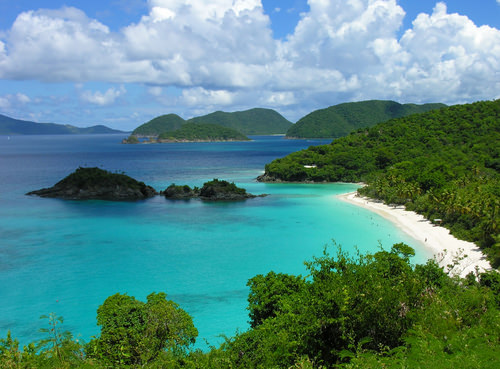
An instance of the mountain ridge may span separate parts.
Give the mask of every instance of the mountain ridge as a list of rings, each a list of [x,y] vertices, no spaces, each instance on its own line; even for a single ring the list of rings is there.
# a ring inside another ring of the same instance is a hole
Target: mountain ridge
[[[116,130],[103,125],[96,125],[94,126],[81,128],[67,124],[45,123],[40,123],[12,118],[2,114],[0,114],[0,135],[32,135],[55,134],[101,134],[124,133],[124,131]]]
[[[337,138],[345,136],[357,129],[370,127],[374,125],[391,119],[398,118],[418,113],[423,113],[432,110],[446,107],[446,104],[435,103],[418,105],[416,104],[401,104],[391,100],[368,100],[364,101],[343,103],[316,110],[299,119],[286,133],[286,138]]]
[[[178,130],[184,125],[189,124],[195,124],[202,125],[211,124],[235,130],[244,135],[262,135],[285,134],[292,123],[285,118],[279,113],[271,109],[258,108],[254,108],[243,111],[229,112],[218,111],[202,116],[196,117],[186,120],[176,114],[167,114],[156,117],[134,129],[132,135],[140,137],[145,137],[158,136],[163,133]]]

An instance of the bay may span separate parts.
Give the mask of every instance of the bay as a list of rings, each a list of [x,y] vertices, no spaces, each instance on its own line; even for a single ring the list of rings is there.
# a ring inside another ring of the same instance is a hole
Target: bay
[[[303,262],[321,254],[326,246],[334,254],[336,243],[352,253],[374,251],[397,242],[406,242],[417,249],[416,261],[421,262],[430,257],[421,246],[386,220],[368,211],[337,200],[335,195],[356,190],[356,184],[268,184],[256,182],[255,178],[263,172],[264,165],[274,159],[309,146],[328,143],[324,140],[288,140],[278,136],[256,136],[249,142],[207,143],[183,143],[148,145],[122,145],[123,134],[78,136],[0,136],[0,337],[4,337],[9,329],[23,344],[39,338],[38,330],[45,323],[38,319],[40,315],[54,312],[65,318],[64,328],[87,341],[99,332],[95,319],[97,307],[113,293],[126,293],[144,301],[149,293],[163,291],[191,315],[199,331],[198,348],[223,342],[220,335],[230,335],[247,329],[247,280],[253,276],[271,271],[298,274],[307,274]],[[199,201],[171,201],[160,197],[138,202],[68,201],[24,196],[27,191],[51,186],[80,166],[96,166],[110,171],[123,172],[160,190],[172,183],[198,186],[214,178],[229,180],[255,194],[269,194],[269,196],[235,203],[215,203]]]

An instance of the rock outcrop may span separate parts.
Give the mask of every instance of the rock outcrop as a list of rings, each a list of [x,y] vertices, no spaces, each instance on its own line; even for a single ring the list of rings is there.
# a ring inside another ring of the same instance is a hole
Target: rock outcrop
[[[199,197],[199,189],[195,187],[194,189],[193,189],[186,185],[182,186],[174,185],[176,184],[172,184],[160,193],[167,198],[176,200],[181,199],[187,200],[193,198]]]
[[[98,199],[100,200],[123,201],[139,200],[152,197],[158,194],[155,189],[124,174],[113,173],[97,168],[84,168],[80,167],[76,171],[57,183],[52,187],[38,190],[27,193],[27,195],[36,195],[42,197],[56,198],[76,200]]]
[[[170,199],[187,199],[198,198],[207,201],[238,201],[258,197],[255,195],[247,193],[245,189],[237,187],[234,183],[230,183],[223,180],[214,179],[214,181],[206,182],[201,189],[196,187],[192,188],[186,185],[182,186],[178,186],[174,184],[171,185],[164,191],[160,193]]]

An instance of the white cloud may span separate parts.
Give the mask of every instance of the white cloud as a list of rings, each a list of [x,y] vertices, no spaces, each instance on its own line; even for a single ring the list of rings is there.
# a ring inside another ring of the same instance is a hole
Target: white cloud
[[[297,26],[294,33],[284,45],[285,57],[298,65],[319,68],[335,69],[345,73],[358,73],[361,69],[373,64],[376,60],[371,50],[366,47],[373,39],[393,37],[396,32],[401,25],[404,14],[403,9],[397,5],[395,0],[379,1],[337,1],[309,0],[310,12],[303,17]]]
[[[6,53],[5,44],[4,42],[0,41],[0,62],[6,58],[7,57]]]
[[[81,99],[87,102],[98,105],[103,106],[110,105],[114,103],[117,98],[125,94],[126,90],[124,86],[120,86],[120,89],[110,88],[105,92],[103,93],[99,91],[93,92],[86,90],[81,93]]]
[[[5,97],[0,97],[0,109],[2,109],[6,110],[6,109],[10,108],[10,104],[9,100]]]
[[[162,101],[162,87],[174,86],[184,92],[176,99],[170,96],[167,103],[184,104],[191,108],[203,106],[226,107],[265,105],[290,109],[301,105],[317,108],[348,100],[372,98],[388,98],[407,102],[441,101],[450,103],[500,97],[500,30],[486,26],[478,27],[468,17],[448,13],[445,3],[438,3],[432,14],[420,14],[401,38],[397,37],[405,13],[395,0],[308,0],[309,11],[303,14],[293,33],[284,40],[273,40],[269,20],[259,0],[148,0],[148,12],[139,21],[116,32],[74,8],[31,11],[20,14],[10,29],[0,36],[0,79],[80,83],[95,81],[123,84],[134,83],[157,86],[149,88],[148,93]],[[81,98],[94,104],[109,105],[126,92],[123,87],[102,92],[81,91]]]
[[[197,88],[185,89],[182,94],[181,101],[184,105],[193,106],[205,105],[216,106],[227,106],[231,105],[234,101],[234,97],[232,93],[228,91],[222,90],[207,90],[201,87],[195,87]]]
[[[500,31],[487,26],[478,27],[467,17],[456,14],[448,14],[445,3],[438,3],[431,15],[421,14],[414,20],[412,29],[406,31],[399,43],[401,48],[392,53],[392,59],[387,67],[395,73],[386,75],[385,81],[399,82],[402,87],[400,93],[414,99],[421,100],[425,96],[436,101],[453,102],[463,100],[467,101],[485,98],[497,98],[500,85]]]
[[[25,105],[30,102],[31,102],[31,99],[26,95],[22,93],[17,93],[15,94],[9,94],[2,96],[0,96],[0,108],[6,110],[10,109],[11,108],[19,108]]]
[[[162,87],[157,86],[153,86],[153,87],[148,88],[148,93],[153,96],[158,97],[162,95],[163,91]]]

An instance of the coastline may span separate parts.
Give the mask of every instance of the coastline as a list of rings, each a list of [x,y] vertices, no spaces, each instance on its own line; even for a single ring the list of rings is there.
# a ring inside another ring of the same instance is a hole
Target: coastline
[[[456,266],[451,269],[450,273],[464,277],[471,272],[475,272],[476,267],[482,272],[491,269],[491,266],[477,245],[471,242],[460,240],[451,235],[448,229],[433,224],[421,215],[414,212],[405,210],[403,206],[392,207],[380,202],[364,197],[359,196],[356,191],[339,195],[336,197],[345,202],[362,207],[376,213],[390,221],[433,253],[440,266],[444,267],[447,271],[447,265],[453,263],[453,259],[457,256],[462,256],[467,255],[467,257],[461,259]]]

